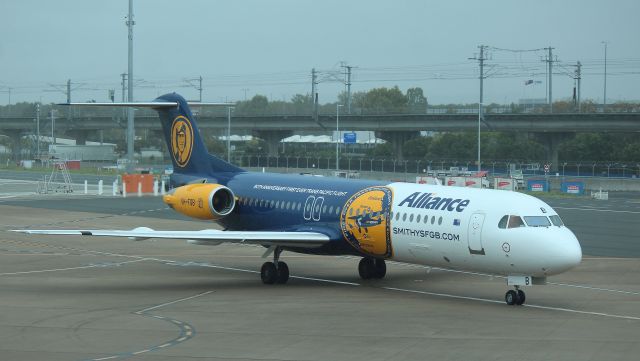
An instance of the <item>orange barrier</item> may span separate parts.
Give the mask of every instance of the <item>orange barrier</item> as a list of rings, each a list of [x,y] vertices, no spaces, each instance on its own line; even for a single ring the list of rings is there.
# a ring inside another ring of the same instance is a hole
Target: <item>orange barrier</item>
[[[141,190],[142,193],[153,193],[153,189],[154,177],[152,174],[122,174],[122,182],[126,187],[126,191],[128,194],[137,193],[138,191],[138,186],[139,182],[142,185]]]

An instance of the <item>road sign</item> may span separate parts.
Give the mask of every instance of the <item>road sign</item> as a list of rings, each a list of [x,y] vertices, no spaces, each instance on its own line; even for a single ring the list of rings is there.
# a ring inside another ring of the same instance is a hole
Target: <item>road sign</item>
[[[352,132],[353,133],[344,133],[344,143],[347,144],[355,144],[356,142],[357,136],[356,138],[356,133]]]

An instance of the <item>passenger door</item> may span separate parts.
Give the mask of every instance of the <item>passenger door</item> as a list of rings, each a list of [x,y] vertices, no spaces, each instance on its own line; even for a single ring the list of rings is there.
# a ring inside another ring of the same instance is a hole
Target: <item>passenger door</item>
[[[482,243],[482,229],[485,217],[485,213],[473,213],[471,216],[468,229],[468,248],[470,253],[478,255],[484,255],[485,253]]]

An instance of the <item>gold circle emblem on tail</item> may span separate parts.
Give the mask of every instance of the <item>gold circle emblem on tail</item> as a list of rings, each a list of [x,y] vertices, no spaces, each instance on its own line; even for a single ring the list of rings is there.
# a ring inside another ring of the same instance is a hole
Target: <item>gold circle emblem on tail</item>
[[[194,138],[192,125],[186,117],[182,116],[178,116],[173,121],[171,129],[171,152],[176,164],[180,167],[185,167],[189,162],[192,152]]]

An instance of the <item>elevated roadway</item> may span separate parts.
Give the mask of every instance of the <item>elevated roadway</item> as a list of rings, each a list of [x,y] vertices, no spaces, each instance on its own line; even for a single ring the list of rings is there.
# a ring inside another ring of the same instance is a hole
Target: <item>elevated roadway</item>
[[[516,132],[533,134],[536,140],[543,144],[547,152],[547,161],[554,165],[558,164],[557,155],[559,144],[580,132],[640,132],[640,113],[572,113],[550,114],[490,114],[485,114],[482,131]],[[402,159],[402,146],[408,140],[418,135],[420,131],[467,131],[477,129],[477,114],[392,114],[390,115],[340,115],[340,129],[358,131],[375,131],[378,136],[390,142],[393,145],[397,159]],[[320,115],[317,122],[309,115],[263,115],[261,116],[233,116],[231,122],[232,131],[236,134],[252,134],[267,141],[270,155],[276,155],[280,140],[298,132],[329,132],[336,128],[336,115]],[[81,116],[56,119],[55,128],[59,135],[65,133],[75,138],[80,144],[100,130],[107,130],[117,128],[126,128],[126,119],[109,116]],[[35,119],[28,117],[0,117],[0,133],[16,139],[22,134],[35,134]],[[203,115],[198,118],[199,128],[216,130],[227,130],[227,116],[217,116]],[[134,121],[137,128],[160,132],[160,123],[157,116],[137,116]],[[40,127],[44,135],[50,127],[50,120],[41,118]],[[14,148],[14,154],[20,151],[17,144]]]
[[[640,132],[640,113],[563,113],[561,114],[486,114],[483,129],[491,131],[561,132]],[[395,115],[341,115],[339,120],[341,129],[359,131],[460,131],[476,129],[478,119],[476,114],[397,114]],[[262,116],[232,116],[232,126],[233,130],[256,131],[282,130],[299,131],[330,131],[335,129],[336,115],[320,115],[317,123],[308,115],[264,115]],[[68,119],[60,118],[56,119],[56,131],[79,130],[92,131],[119,128],[126,124],[126,119],[107,116],[81,116]],[[19,130],[29,132],[35,129],[35,120],[31,117],[0,117],[0,131]],[[197,118],[199,127],[206,129],[227,129],[227,116],[202,116]],[[136,127],[147,129],[161,129],[157,116],[135,116]],[[41,119],[41,127],[51,123],[48,119]]]

